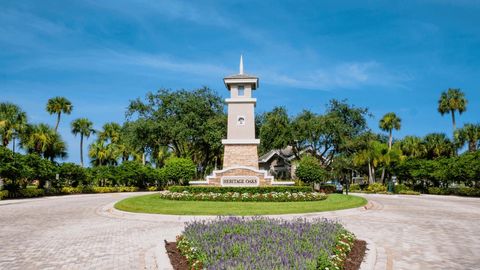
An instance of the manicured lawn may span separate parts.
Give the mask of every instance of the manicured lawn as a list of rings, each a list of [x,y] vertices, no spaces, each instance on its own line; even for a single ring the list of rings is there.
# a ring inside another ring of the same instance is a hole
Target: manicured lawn
[[[325,200],[320,201],[298,202],[222,202],[200,201],[184,201],[166,200],[162,199],[155,193],[150,195],[138,196],[125,199],[115,204],[115,208],[125,211],[133,212],[163,214],[180,215],[256,215],[279,214],[302,213],[328,211],[359,207],[367,203],[366,199],[356,196],[350,195],[332,194]]]

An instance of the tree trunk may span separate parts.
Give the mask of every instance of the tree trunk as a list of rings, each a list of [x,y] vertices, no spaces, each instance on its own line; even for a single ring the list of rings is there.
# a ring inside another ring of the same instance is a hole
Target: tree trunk
[[[457,130],[456,129],[455,113],[455,112],[453,109],[451,112],[452,117],[453,131]]]
[[[55,131],[57,131],[60,121],[61,114],[60,111],[57,115],[57,120],[55,128]]]
[[[389,131],[389,136],[388,149],[391,150],[392,146],[392,141],[393,139],[392,134],[392,130]]]
[[[368,165],[369,179],[369,184],[373,183],[372,170],[370,162],[370,158],[368,161]]]
[[[145,165],[146,163],[146,161],[145,152],[142,152],[142,165]]]
[[[81,166],[84,167],[83,158],[83,133],[81,133],[80,142],[80,152]]]
[[[384,185],[385,183],[384,181],[385,177],[384,179],[385,173],[385,168],[382,168],[381,181]]]
[[[476,141],[469,141],[469,145],[468,148],[469,152],[475,152],[477,149]]]
[[[15,141],[15,137],[13,137],[12,140],[12,150],[15,155],[15,146],[16,142]]]

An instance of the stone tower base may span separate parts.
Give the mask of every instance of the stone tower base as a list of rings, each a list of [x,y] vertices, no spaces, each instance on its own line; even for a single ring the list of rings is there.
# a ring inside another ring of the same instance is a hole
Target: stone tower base
[[[224,144],[224,150],[223,167],[228,168],[238,166],[244,166],[253,168],[258,169],[258,159],[257,144]]]

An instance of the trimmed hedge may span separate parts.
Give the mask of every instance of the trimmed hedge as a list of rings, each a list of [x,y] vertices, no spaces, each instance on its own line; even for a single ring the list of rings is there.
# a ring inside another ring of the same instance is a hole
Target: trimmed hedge
[[[72,194],[102,193],[125,192],[134,192],[139,191],[139,187],[118,186],[120,187],[99,187],[80,186],[76,187],[64,187],[60,189],[53,188],[47,189],[30,188],[17,190],[13,192],[6,190],[0,191],[0,200],[6,198],[29,198],[45,196],[65,195]]]
[[[429,194],[438,195],[452,195],[463,196],[480,197],[480,188],[461,187],[455,188],[445,188],[435,187],[431,187],[427,189]]]
[[[308,186],[280,186],[258,187],[228,187],[206,186],[172,186],[167,189],[172,192],[180,192],[180,193],[185,191],[191,193],[226,193],[230,192],[245,193],[250,193],[255,194],[260,193],[262,194],[274,192],[288,192],[292,193],[305,192],[311,192],[313,191],[312,187]]]
[[[18,191],[19,196],[18,197],[30,198],[35,197],[40,197],[45,195],[45,190],[43,189],[38,189],[28,188],[26,189],[22,189]]]
[[[420,192],[418,192],[410,190],[402,190],[398,192],[398,194],[407,195],[420,195]]]

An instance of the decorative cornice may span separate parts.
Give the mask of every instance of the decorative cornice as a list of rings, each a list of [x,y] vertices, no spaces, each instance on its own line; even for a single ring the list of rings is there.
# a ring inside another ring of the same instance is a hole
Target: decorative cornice
[[[223,139],[222,142],[223,145],[239,145],[237,144],[244,145],[256,145],[260,144],[260,140],[258,139]]]
[[[227,103],[253,103],[255,104],[257,100],[256,98],[226,98],[225,101]]]

